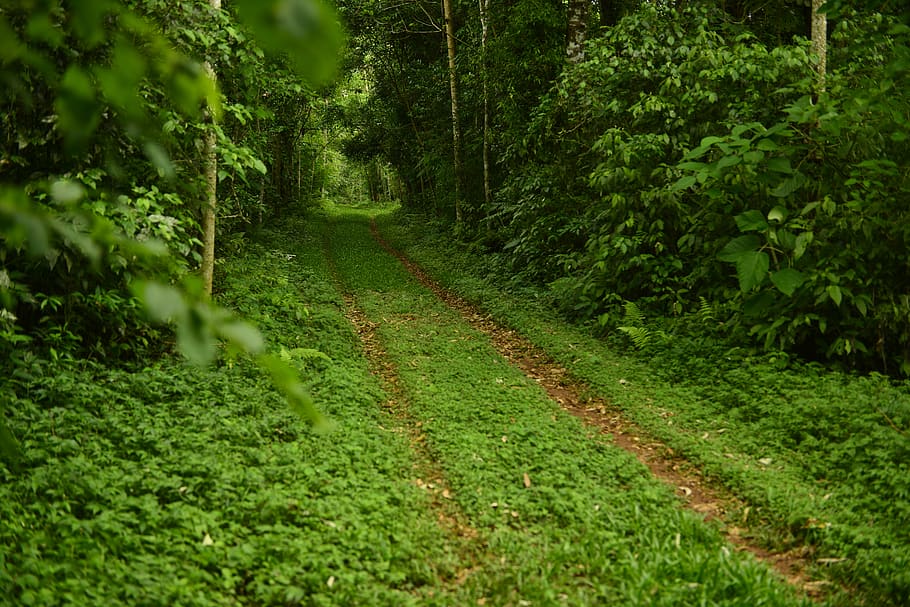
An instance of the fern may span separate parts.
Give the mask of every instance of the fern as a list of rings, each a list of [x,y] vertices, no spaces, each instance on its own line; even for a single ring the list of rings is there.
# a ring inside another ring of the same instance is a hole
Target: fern
[[[618,326],[618,330],[629,336],[635,348],[640,349],[644,349],[653,344],[654,340],[665,341],[667,337],[666,333],[660,330],[652,330],[648,326],[644,315],[635,302],[627,301],[624,306],[625,312],[623,319],[623,326]]]
[[[625,325],[635,327],[640,327],[645,325],[645,318],[637,304],[631,301],[627,301],[624,306],[625,310],[625,313],[623,321]]]
[[[652,338],[652,333],[647,327],[625,326],[621,326],[617,328],[630,337],[634,346],[638,349],[643,349],[650,345]]]
[[[698,317],[701,323],[706,326],[712,326],[717,324],[714,305],[708,301],[705,297],[699,297],[700,303],[698,313]]]

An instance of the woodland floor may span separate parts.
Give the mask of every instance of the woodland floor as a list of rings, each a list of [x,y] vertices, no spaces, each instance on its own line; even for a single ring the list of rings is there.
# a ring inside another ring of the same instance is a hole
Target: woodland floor
[[[269,385],[248,362],[229,358],[213,370],[194,370],[171,361],[128,372],[88,364],[40,370],[9,422],[22,441],[28,476],[0,470],[0,598],[3,605],[500,605],[800,605],[901,604],[862,598],[829,570],[847,559],[837,556],[800,521],[794,538],[774,519],[774,495],[763,484],[771,468],[788,483],[789,468],[729,452],[748,437],[698,419],[698,431],[685,430],[685,411],[670,409],[642,390],[643,418],[623,400],[643,384],[630,361],[595,359],[596,367],[612,369],[609,388],[583,380],[573,365],[439,283],[397,249],[389,222],[355,209],[333,209],[266,234],[221,268],[220,299],[257,323],[280,354],[297,365],[336,430],[319,435],[289,413]],[[681,436],[718,442],[719,463],[683,456],[687,442],[672,444],[653,431],[677,421]],[[553,324],[542,331],[571,350],[594,356],[593,350],[567,343]],[[728,461],[742,483],[723,480]]]

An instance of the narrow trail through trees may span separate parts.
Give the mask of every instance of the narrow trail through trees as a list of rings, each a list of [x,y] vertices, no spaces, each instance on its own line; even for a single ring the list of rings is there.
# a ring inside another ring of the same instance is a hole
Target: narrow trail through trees
[[[743,537],[735,515],[749,506],[724,488],[712,482],[686,460],[674,453],[672,449],[651,437],[608,401],[593,394],[591,388],[571,376],[568,371],[539,348],[514,331],[501,325],[470,303],[438,284],[420,267],[386,242],[373,219],[370,224],[371,235],[385,251],[397,258],[410,274],[450,308],[458,313],[475,329],[486,335],[500,354],[541,386],[553,401],[603,434],[610,435],[616,445],[633,454],[658,479],[669,485],[687,508],[702,515],[707,521],[716,520],[720,522],[724,536],[738,550],[747,551],[779,572],[788,582],[815,599],[821,598],[827,582],[810,580],[807,570],[809,564],[804,546],[784,552],[770,551]],[[351,303],[349,316],[361,335],[368,355],[396,396],[402,395],[396,386],[395,370],[383,357],[382,349],[370,324]]]
[[[355,294],[346,287],[335,263],[331,248],[330,235],[327,231],[323,236],[323,249],[335,286],[342,295],[345,316],[355,329],[372,374],[379,379],[383,390],[389,397],[382,405],[397,423],[396,431],[406,435],[414,455],[415,484],[425,491],[438,524],[448,538],[456,547],[465,566],[446,582],[458,586],[490,556],[484,554],[485,547],[479,533],[470,523],[464,513],[452,499],[450,487],[444,473],[427,447],[426,438],[421,430],[422,422],[409,412],[408,397],[401,385],[395,364],[388,357],[376,332],[376,323],[371,321],[359,306]]]
[[[382,239],[369,212],[336,210],[312,223],[343,314],[356,332],[370,372],[377,377],[386,396],[376,404],[388,413],[386,424],[409,444],[413,459],[405,480],[426,495],[425,516],[439,527],[442,552],[456,557],[447,566],[427,565],[438,574],[434,584],[413,591],[446,604],[467,599],[470,604],[509,605],[554,604],[654,604],[806,605],[808,588],[790,558],[773,558],[739,539],[724,516],[739,505],[713,489],[656,441],[648,440],[616,410],[529,343],[441,288]],[[705,524],[705,519],[717,519],[726,525]]]

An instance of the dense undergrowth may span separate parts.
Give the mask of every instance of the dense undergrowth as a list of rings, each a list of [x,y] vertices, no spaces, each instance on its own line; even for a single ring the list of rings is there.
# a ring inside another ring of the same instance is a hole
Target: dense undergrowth
[[[0,595],[22,605],[417,605],[489,604],[734,605],[797,605],[795,592],[761,564],[727,546],[718,530],[679,508],[670,490],[653,480],[635,460],[560,411],[531,380],[502,360],[487,342],[423,288],[371,239],[363,213],[291,221],[281,230],[261,234],[222,268],[219,299],[259,323],[277,355],[294,363],[335,428],[323,435],[292,414],[255,364],[226,352],[216,367],[202,370],[165,358],[146,367],[116,369],[89,362],[58,361],[21,380],[7,420],[22,442],[22,470],[0,469]],[[338,280],[377,327],[387,356],[398,370],[406,411],[393,416],[381,407],[386,398],[369,372],[336,285]],[[404,425],[417,427],[452,489],[447,498],[461,510],[470,529],[457,536],[439,525]]]
[[[418,489],[409,479],[411,460],[407,441],[394,432],[378,405],[383,396],[367,369],[316,245],[291,229],[295,237],[274,231],[222,266],[221,301],[240,310],[264,329],[276,353],[294,362],[336,429],[329,435],[320,434],[291,412],[258,367],[244,359],[230,360],[204,371],[168,357],[143,368],[117,369],[94,363],[61,362],[36,368],[7,408],[9,425],[21,441],[21,469],[16,474],[0,464],[0,603],[19,605],[292,605],[417,604],[418,589],[443,578],[455,562]]]
[[[647,320],[642,313],[631,314],[641,330],[638,351],[623,331],[596,338],[594,328],[568,324],[553,312],[547,292],[518,284],[491,270],[490,259],[453,246],[437,226],[399,214],[378,216],[383,235],[426,268],[437,279],[536,342],[599,394],[608,398],[638,424],[749,502],[749,509],[741,515],[755,538],[778,550],[808,545],[817,565],[817,573],[857,592],[833,600],[836,604],[903,605],[910,599],[910,539],[904,522],[910,518],[910,387],[879,376],[863,377],[825,370],[818,365],[793,363],[785,354],[761,355],[723,339],[700,325],[714,322],[708,309],[693,313],[690,328],[673,332]]]
[[[562,411],[534,381],[507,363],[484,337],[415,280],[392,256],[380,250],[370,234],[367,213],[341,212],[333,222],[333,251],[342,280],[377,329],[409,400],[409,413],[419,421],[427,443],[451,484],[454,499],[484,538],[492,558],[443,604],[472,604],[479,597],[494,605],[551,604],[582,605],[779,605],[799,603],[789,589],[748,555],[733,552],[716,529],[704,524],[697,515],[680,509],[670,489],[653,479],[634,457],[612,445],[609,440],[585,429],[577,419]]]

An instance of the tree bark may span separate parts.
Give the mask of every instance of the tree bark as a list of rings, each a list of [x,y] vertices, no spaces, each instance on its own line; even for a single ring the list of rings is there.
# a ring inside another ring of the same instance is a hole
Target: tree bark
[[[568,21],[566,43],[566,53],[567,61],[573,64],[583,62],[585,57],[584,48],[584,44],[586,37],[587,20],[589,4],[589,0],[569,0],[568,7]]]
[[[463,219],[462,196],[464,192],[463,181],[462,137],[460,123],[458,84],[456,65],[456,52],[452,6],[452,0],[443,0],[443,6],[448,57],[453,135],[453,159],[455,178],[455,201],[456,225],[462,225]]]
[[[218,178],[217,169],[217,138],[215,130],[211,128],[206,132],[204,141],[206,197],[204,204],[202,217],[203,241],[201,272],[203,283],[203,292],[206,297],[211,297],[213,286],[215,251],[215,232]],[[217,76],[212,64],[206,60],[204,67],[208,75],[213,82],[217,82]],[[216,11],[221,9],[221,0],[210,0],[211,7]],[[210,119],[214,128],[215,119],[214,114],[210,112]]]
[[[823,93],[825,89],[827,54],[827,19],[824,13],[819,12],[819,8],[823,5],[825,0],[812,0],[811,31],[812,50],[818,56],[817,73],[817,90],[819,94]]]
[[[490,173],[490,119],[487,53],[488,31],[488,18],[489,0],[479,0],[479,5],[481,28],[482,33],[481,38],[483,105],[483,155],[484,187],[484,199],[486,208],[489,212],[492,199]]]

